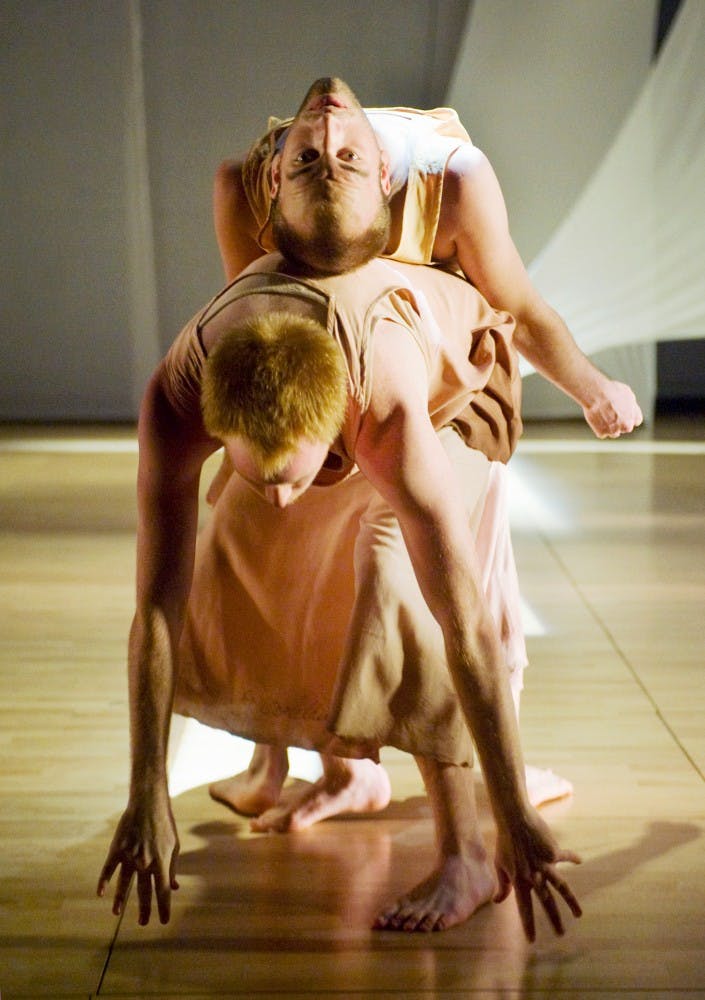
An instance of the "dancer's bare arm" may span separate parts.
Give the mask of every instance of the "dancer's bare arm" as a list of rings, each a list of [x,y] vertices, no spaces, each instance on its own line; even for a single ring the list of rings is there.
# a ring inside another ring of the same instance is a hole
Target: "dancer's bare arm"
[[[575,855],[560,850],[545,824],[528,802],[517,724],[494,621],[486,605],[466,513],[454,471],[427,414],[426,373],[420,352],[401,328],[381,323],[374,342],[374,385],[370,408],[364,417],[355,457],[362,472],[388,501],[398,517],[416,576],[429,607],[444,632],[449,668],[482,765],[499,833],[497,862],[501,889],[513,884],[527,935],[532,937],[531,891],[535,889],[556,932],[563,931],[555,901],[545,886],[553,884],[577,916],[580,911],[567,885],[555,875],[556,862],[577,859]]]
[[[478,148],[466,145],[453,154],[446,175],[438,236],[434,250],[440,256],[455,256],[464,273],[492,305],[511,312],[517,322],[514,345],[538,371],[579,404],[589,425],[598,437],[615,437],[631,431],[643,421],[641,411],[630,387],[609,378],[597,369],[579,349],[564,321],[545,301],[532,284],[510,234],[505,203],[498,181],[488,160]]]
[[[184,421],[174,410],[164,392],[159,368],[148,388],[140,411],[139,438],[137,569],[137,604],[129,639],[128,662],[131,750],[131,774],[128,804],[120,820],[99,879],[98,892],[102,897],[114,872],[119,869],[113,907],[115,914],[122,912],[133,875],[137,875],[139,922],[146,925],[150,917],[153,889],[161,922],[169,920],[171,890],[177,888],[175,869],[179,845],[167,787],[166,756],[174,687],[176,650],[192,576],[198,516],[198,484],[202,464],[216,445],[195,422]]]
[[[233,280],[247,266],[265,253],[256,241],[257,233],[257,226],[246,196],[242,181],[241,162],[236,160],[230,160],[222,163],[216,172],[213,193],[213,211],[216,236],[227,282]]]

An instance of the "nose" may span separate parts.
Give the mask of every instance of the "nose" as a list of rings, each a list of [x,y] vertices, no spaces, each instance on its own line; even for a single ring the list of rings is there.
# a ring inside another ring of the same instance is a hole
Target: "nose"
[[[338,165],[337,152],[344,143],[344,129],[343,122],[335,115],[325,114],[322,119],[319,126],[320,130],[321,154],[318,164],[318,175],[323,179],[327,180],[335,177]]]
[[[279,509],[283,509],[291,503],[292,499],[292,486],[288,484],[278,484],[266,486],[264,492],[266,501]]]
[[[348,116],[344,110],[333,106],[328,106],[315,116],[313,127],[315,135],[315,141],[321,154],[334,159],[337,151],[344,142],[344,135],[345,123]]]
[[[317,112],[325,109],[334,107],[339,108],[345,108],[348,106],[344,99],[337,95],[331,92],[327,92],[316,97],[310,101],[306,108],[307,111],[312,111]]]

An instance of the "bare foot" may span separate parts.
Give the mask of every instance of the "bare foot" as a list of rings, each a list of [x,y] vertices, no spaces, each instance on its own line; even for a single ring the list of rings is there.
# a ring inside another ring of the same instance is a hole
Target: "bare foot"
[[[288,758],[286,748],[281,748],[258,744],[255,748],[248,770],[233,777],[213,783],[209,788],[209,793],[213,799],[246,816],[256,816],[270,809],[278,802],[284,780],[288,772]]]
[[[391,907],[378,916],[373,925],[374,929],[414,932],[427,932],[445,930],[466,920],[478,909],[493,898],[496,887],[495,877],[483,851],[482,856],[472,857],[453,855],[444,858],[440,867],[408,894],[402,897]]]
[[[302,830],[324,819],[343,813],[375,812],[384,809],[390,801],[391,790],[388,776],[382,766],[370,760],[358,760],[323,757],[324,773],[315,783],[306,785],[303,790],[295,789],[285,791],[279,804],[252,820],[251,827],[254,832],[282,832]]]
[[[536,808],[542,805],[568,796],[573,793],[573,786],[570,781],[557,775],[551,770],[527,765],[525,773],[527,790],[530,803]]]

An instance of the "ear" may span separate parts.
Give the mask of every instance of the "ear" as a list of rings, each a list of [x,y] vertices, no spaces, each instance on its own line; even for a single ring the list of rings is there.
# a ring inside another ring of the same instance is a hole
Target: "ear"
[[[270,195],[272,199],[276,198],[279,192],[281,175],[281,153],[276,153],[272,159],[270,169]]]
[[[381,188],[385,196],[389,196],[391,189],[391,175],[388,155],[386,150],[381,150],[380,163],[380,182]]]

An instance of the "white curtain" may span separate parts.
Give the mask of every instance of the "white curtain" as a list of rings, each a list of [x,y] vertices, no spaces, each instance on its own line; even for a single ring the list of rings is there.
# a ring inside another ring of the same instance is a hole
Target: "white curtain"
[[[589,355],[612,346],[705,337],[705,1],[686,0],[636,103],[614,143],[567,217],[529,269],[536,286],[567,322],[581,348]]]

